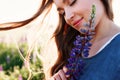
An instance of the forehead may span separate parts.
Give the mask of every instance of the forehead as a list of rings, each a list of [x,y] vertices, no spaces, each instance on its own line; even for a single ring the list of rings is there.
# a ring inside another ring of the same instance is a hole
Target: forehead
[[[53,0],[53,2],[54,2],[57,7],[58,5],[58,7],[68,3],[70,1],[68,0]]]

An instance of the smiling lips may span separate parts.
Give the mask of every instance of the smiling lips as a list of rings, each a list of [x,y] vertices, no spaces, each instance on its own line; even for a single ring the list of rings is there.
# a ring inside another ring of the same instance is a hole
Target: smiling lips
[[[76,20],[73,24],[73,26],[76,26],[80,24],[83,19],[83,17],[77,21]]]

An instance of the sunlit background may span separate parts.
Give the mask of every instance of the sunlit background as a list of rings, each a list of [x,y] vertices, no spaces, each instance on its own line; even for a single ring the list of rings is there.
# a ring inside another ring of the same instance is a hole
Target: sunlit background
[[[7,31],[2,31],[0,32],[1,36],[0,40],[9,44],[9,43],[14,42],[16,41],[18,44],[19,40],[24,40],[22,41],[26,40],[26,43],[27,41],[29,47],[33,44],[34,44],[35,41],[39,41],[39,45],[44,46],[44,43],[47,42],[48,38],[50,38],[50,37],[55,29],[55,25],[57,24],[57,19],[56,19],[57,17],[55,13],[51,13],[47,18],[43,25],[41,25],[41,20],[42,16],[41,16],[36,20],[32,23],[29,24],[24,27],[18,29]],[[19,21],[27,19],[33,16],[37,11],[40,5],[41,1],[42,0],[0,0],[0,23],[11,22],[15,21]],[[49,17],[49,21],[47,20]],[[50,25],[47,25],[48,24]]]
[[[38,9],[40,5],[41,1],[42,0],[0,0],[0,23],[10,22],[13,21],[17,21],[24,20],[31,17]],[[114,19],[115,23],[120,26],[120,12],[119,8],[120,10],[120,4],[119,6],[120,0],[113,0],[113,8],[115,16]],[[36,22],[33,22],[35,23],[28,25],[31,26],[30,29],[29,26],[27,29],[29,28],[30,30],[31,27],[40,27],[39,24],[40,24],[40,20],[36,20]],[[55,22],[56,24],[56,15],[54,14],[52,14],[52,23],[50,24],[54,25]],[[18,29],[17,32],[19,33],[18,30],[20,30],[23,32],[20,32],[20,34],[23,33],[26,28],[24,29],[24,27],[22,31],[22,29]],[[2,31],[1,34],[3,33],[4,36],[5,33],[3,32]],[[34,36],[34,31],[32,30],[33,31],[32,33]],[[11,31],[14,33],[13,31],[17,31],[16,30]],[[9,35],[10,34],[11,36],[10,32],[9,34],[6,35]],[[16,34],[11,34],[14,35]],[[38,28],[34,28],[36,29]],[[53,28],[52,30],[54,30]],[[46,28],[47,30],[47,27]],[[17,36],[18,38],[18,35]]]
[[[33,60],[35,61],[36,56],[37,56],[44,61],[47,61],[44,63],[50,63],[46,65],[44,65],[48,67],[52,65],[52,61],[53,63],[55,58],[56,60],[56,54],[54,56],[53,53],[58,53],[56,51],[56,46],[55,48],[54,43],[50,43],[49,45],[53,45],[52,46],[53,48],[46,46],[49,41],[50,37],[51,39],[52,34],[54,31],[56,27],[58,20],[57,21],[57,16],[55,6],[54,6],[51,13],[46,19],[43,25],[41,25],[41,20],[42,16],[41,16],[32,23],[29,24],[24,27],[8,31],[1,31],[0,34],[0,42],[2,43],[6,43],[8,47],[9,46],[10,46],[12,42],[13,45],[14,43],[16,47],[19,46],[21,45],[19,44],[26,42],[28,47],[34,46],[34,56]],[[15,21],[19,21],[27,19],[33,16],[38,9],[40,5],[41,1],[42,0],[0,0],[0,23],[11,22]],[[120,26],[120,0],[113,0],[113,4],[114,18],[114,22],[118,25]],[[41,50],[45,48],[46,48],[46,51],[42,52],[42,55],[38,55],[39,51],[38,50],[39,46]],[[44,52],[45,54],[45,55],[43,54]],[[1,64],[0,66],[1,68]],[[50,55],[52,56],[49,56]]]
[[[30,71],[28,74],[29,66],[26,70],[26,67],[23,65],[23,67],[19,69],[17,66],[21,66],[20,62],[24,63],[21,60],[21,56],[18,52],[18,50],[16,51],[17,50],[19,46],[20,52],[21,50],[23,56],[25,57],[26,53],[32,48],[32,53],[30,57],[30,61],[32,73],[32,79],[35,80],[40,80],[45,76],[41,73],[43,73],[43,69],[41,66],[44,64],[42,64],[38,61],[43,61],[43,62],[48,64],[46,65],[44,65],[48,67],[52,65],[52,62],[54,62],[54,59],[57,58],[55,54],[50,57],[48,52],[51,52],[51,54],[54,54],[56,50],[55,48],[57,47],[53,46],[53,42],[48,45],[52,45],[52,49],[47,45],[46,47],[46,45],[50,39],[52,34],[56,27],[54,26],[57,25],[57,14],[53,13],[50,13],[45,20],[46,21],[42,23],[44,24],[41,24],[42,20],[40,19],[44,16],[41,16],[33,22],[21,28],[16,29],[8,31],[1,31],[0,34],[0,80],[14,80],[20,78],[19,80],[23,80],[21,78],[24,80],[27,80],[28,76],[29,73],[30,75]],[[42,0],[0,0],[0,23],[11,22],[15,21],[19,21],[27,19],[33,16],[37,11],[40,5],[41,1]],[[10,71],[10,75],[9,76],[5,74],[8,71]],[[17,56],[15,55],[20,56],[20,58],[15,59],[15,57]],[[44,72],[48,70],[45,67]],[[55,7],[53,7],[52,10],[54,11]],[[14,71],[11,72],[12,67]],[[14,49],[12,46],[14,45]],[[45,50],[43,53],[43,49]],[[52,57],[56,57],[54,58],[50,58]],[[49,22],[48,20],[49,17]],[[2,44],[2,49],[1,47]],[[6,55],[1,55],[4,54]],[[16,61],[11,61],[14,60]],[[4,46],[3,44],[4,42]],[[10,47],[10,51],[9,49]],[[46,54],[44,54],[45,52]],[[14,63],[14,67],[13,65]],[[11,48],[12,47],[12,50]]]

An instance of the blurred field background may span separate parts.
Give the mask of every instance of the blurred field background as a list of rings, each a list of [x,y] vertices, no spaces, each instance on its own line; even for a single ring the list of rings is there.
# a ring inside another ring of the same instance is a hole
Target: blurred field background
[[[39,16],[35,21],[21,28],[16,29],[7,31],[1,31],[0,34],[0,80],[27,80],[27,79],[29,75],[29,71],[27,67],[26,69],[26,65],[23,58],[24,57],[27,55],[29,49],[31,49],[30,62],[30,70],[32,71],[32,75],[30,80],[43,80],[45,76],[44,73],[48,73],[46,72],[49,71],[49,67],[52,66],[52,65],[57,57],[57,50],[55,45],[54,40],[49,41],[55,29],[58,22],[58,18],[56,12],[56,10],[55,5],[52,9],[52,10],[43,23],[44,24],[41,24],[43,15]],[[31,17],[37,10],[39,8],[41,1],[42,0],[0,0],[0,23],[10,22],[15,21],[19,21],[24,20]],[[115,16],[114,18],[114,22],[118,25],[120,26],[120,4],[119,6],[120,0],[113,0],[113,8]]]

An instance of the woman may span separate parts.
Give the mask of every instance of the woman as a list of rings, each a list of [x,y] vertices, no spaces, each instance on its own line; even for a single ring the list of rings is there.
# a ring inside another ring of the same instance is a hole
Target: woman
[[[89,56],[86,58],[84,58],[85,62],[87,63],[85,68],[84,69],[83,74],[76,80],[118,80],[120,79],[117,75],[120,69],[119,68],[119,62],[120,60],[118,56],[120,55],[120,50],[116,48],[117,44],[120,46],[120,41],[119,43],[120,37],[119,32],[120,34],[120,29],[113,23],[112,18],[113,20],[113,15],[111,7],[112,0],[58,0],[53,0],[56,5],[59,12],[61,14],[64,16],[66,23],[70,25],[70,26],[78,31],[82,28],[84,28],[85,27],[81,25],[85,22],[87,22],[91,7],[93,3],[95,4],[96,8],[95,27],[95,33],[96,31],[94,38],[90,41],[92,41],[92,45],[89,52]],[[65,47],[66,45],[65,49],[61,50],[62,49],[59,45],[60,44],[62,45],[62,44],[58,42],[59,49],[63,54],[61,55],[63,58],[62,59],[60,58],[64,62],[66,59],[67,54],[65,54],[70,52],[69,49],[71,48],[68,48],[68,51],[66,50],[68,46],[68,44],[72,44],[73,40],[72,40],[74,36],[73,35],[80,34],[74,31],[74,34],[72,34],[72,30],[70,35],[69,31],[67,35],[66,33],[68,41],[66,39],[66,44],[67,45],[63,44]],[[58,66],[60,67],[60,65],[59,65],[56,64],[53,68],[53,73],[58,72],[51,77],[55,80],[67,80],[65,73],[66,71],[63,69],[58,68]],[[58,64],[62,63],[58,61]],[[70,38],[68,37],[69,35],[70,37]],[[62,56],[66,56],[64,57]],[[116,62],[118,63],[115,63]],[[59,70],[56,70],[57,69]]]
[[[75,79],[72,80],[120,80],[119,74],[118,74],[120,70],[119,66],[120,64],[120,57],[119,59],[120,53],[120,49],[118,49],[120,46],[120,28],[118,28],[118,26],[114,24],[113,19],[112,4],[112,0],[43,0],[42,3],[42,5],[38,12],[31,18],[25,21],[12,23],[7,23],[6,25],[9,24],[11,24],[11,26],[0,28],[0,30],[6,30],[15,28],[20,27],[27,24],[33,20],[41,14],[44,10],[48,10],[48,12],[51,8],[52,4],[55,4],[59,13],[59,17],[60,19],[59,24],[55,32],[54,33],[53,37],[55,37],[55,39],[58,49],[58,58],[51,70],[51,76],[52,76],[50,80],[66,80],[71,77],[65,73],[69,70],[64,66],[68,63],[67,61],[70,56],[69,57],[70,52],[74,46],[73,44],[73,40],[74,42],[76,36],[79,35],[83,36],[84,35],[81,30],[82,29],[86,29],[86,27],[82,25],[85,25],[83,24],[89,21],[88,18],[90,14],[91,10],[91,6],[94,4],[96,7],[95,22],[94,26],[95,30],[95,34],[93,38],[90,41],[92,44],[91,48],[90,46],[89,55],[86,57],[85,57],[81,55],[82,58],[86,64],[84,68],[83,69],[83,74],[77,77],[79,78]],[[6,26],[5,25],[1,25],[4,26]]]

